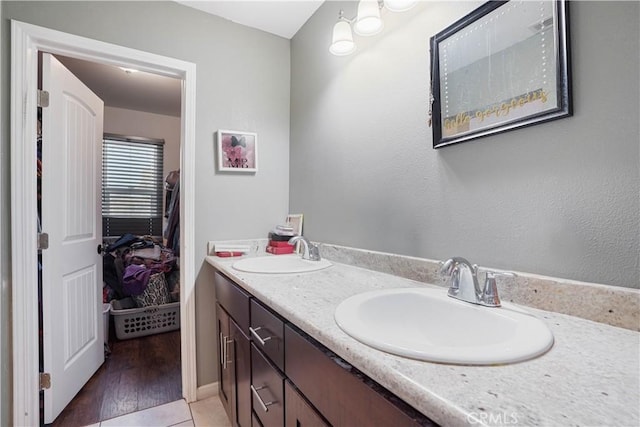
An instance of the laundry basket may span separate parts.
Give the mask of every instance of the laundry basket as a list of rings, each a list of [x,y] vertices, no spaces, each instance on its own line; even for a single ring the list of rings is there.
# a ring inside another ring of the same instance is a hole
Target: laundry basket
[[[119,301],[115,300],[111,302],[111,314],[114,319],[116,337],[121,340],[129,339],[144,336],[180,329],[180,302],[177,302],[154,306],[138,308],[122,309]]]

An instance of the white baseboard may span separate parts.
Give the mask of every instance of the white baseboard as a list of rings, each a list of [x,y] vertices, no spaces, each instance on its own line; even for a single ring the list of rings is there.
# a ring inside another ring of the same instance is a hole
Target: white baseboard
[[[208,384],[198,387],[196,391],[196,400],[202,400],[210,397],[217,396],[219,392],[219,385],[217,381],[212,383]]]

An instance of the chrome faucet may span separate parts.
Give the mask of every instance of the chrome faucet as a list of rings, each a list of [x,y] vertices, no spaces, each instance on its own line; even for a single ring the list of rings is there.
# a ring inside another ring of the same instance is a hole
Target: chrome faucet
[[[441,268],[440,272],[450,277],[449,285],[448,296],[468,302],[489,307],[500,307],[501,303],[498,294],[496,280],[496,276],[514,276],[513,273],[490,271],[486,271],[485,283],[483,289],[481,289],[477,279],[478,270],[478,266],[469,262],[465,258],[459,257],[453,257],[444,262]]]
[[[314,261],[320,261],[321,259],[319,250],[318,246],[312,243],[305,237],[301,235],[300,235],[291,238],[288,243],[292,245],[299,241],[303,243],[304,248],[303,250],[302,259]]]

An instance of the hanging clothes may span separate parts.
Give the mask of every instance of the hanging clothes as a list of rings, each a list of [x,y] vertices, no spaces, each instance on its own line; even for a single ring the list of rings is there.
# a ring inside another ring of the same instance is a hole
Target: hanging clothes
[[[165,179],[165,212],[164,217],[167,218],[169,217],[170,205],[174,189],[180,178],[180,170],[174,170],[169,173]]]
[[[175,255],[179,257],[180,251],[179,242],[180,238],[179,234],[180,214],[180,181],[178,180],[173,188],[171,200],[169,206],[169,214],[164,236],[167,241],[166,246],[174,251]]]

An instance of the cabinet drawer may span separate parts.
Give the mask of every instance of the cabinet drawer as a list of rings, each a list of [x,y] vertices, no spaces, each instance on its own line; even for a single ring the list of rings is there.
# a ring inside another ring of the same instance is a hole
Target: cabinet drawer
[[[214,278],[215,283],[216,297],[219,303],[236,322],[243,332],[249,335],[249,325],[250,301],[251,295],[239,287],[226,277],[217,271]]]
[[[405,426],[436,425],[405,403],[396,398],[392,400],[392,394],[325,348],[308,337],[302,335],[288,325],[285,328],[285,357],[286,375],[333,427],[350,426]]]
[[[263,427],[282,427],[284,420],[284,394],[283,385],[284,379],[276,368],[270,364],[263,354],[257,348],[253,342],[251,348],[252,373],[251,376],[252,408]]]
[[[263,351],[280,370],[284,371],[284,322],[276,315],[271,312],[255,300],[251,300],[251,339],[258,348]]]
[[[252,410],[251,417],[252,422],[251,427],[262,427],[262,425],[259,420],[259,419],[255,413]]]
[[[290,381],[286,380],[285,383],[285,427],[330,427],[316,411],[293,386]]]

